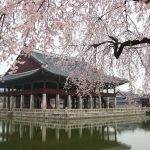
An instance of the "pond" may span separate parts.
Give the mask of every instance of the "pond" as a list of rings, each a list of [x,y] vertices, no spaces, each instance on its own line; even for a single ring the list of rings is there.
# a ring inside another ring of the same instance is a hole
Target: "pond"
[[[0,149],[3,150],[130,150],[128,149],[135,150],[150,150],[150,118],[145,116],[139,116],[137,117],[117,118],[113,118],[109,119],[109,118],[98,119],[74,120],[70,121],[64,120],[48,120],[28,119],[30,118],[24,119],[10,119],[0,118]]]

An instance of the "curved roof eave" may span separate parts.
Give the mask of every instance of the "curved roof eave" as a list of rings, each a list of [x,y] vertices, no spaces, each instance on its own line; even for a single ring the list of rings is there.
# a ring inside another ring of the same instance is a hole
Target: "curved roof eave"
[[[24,78],[28,76],[32,75],[36,73],[41,69],[39,68],[40,69],[35,69],[33,70],[20,73],[14,74],[5,75],[2,77],[2,81],[0,82],[4,82],[16,79]]]

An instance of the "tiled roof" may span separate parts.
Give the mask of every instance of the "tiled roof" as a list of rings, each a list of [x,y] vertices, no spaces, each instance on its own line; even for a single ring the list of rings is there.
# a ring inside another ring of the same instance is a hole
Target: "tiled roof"
[[[67,76],[72,72],[76,74],[76,76],[79,76],[82,71],[83,70],[84,70],[87,64],[86,62],[82,61],[77,61],[73,58],[71,58],[71,62],[69,58],[61,59],[60,56],[52,55],[53,54],[47,55],[49,54],[44,55],[43,53],[36,52],[32,52],[31,56],[42,65],[45,70],[54,74],[63,76]],[[106,75],[105,78],[108,82],[109,84],[111,80],[111,83],[117,85],[121,85],[128,82],[127,80],[120,78],[112,76],[110,76]],[[95,80],[99,81],[100,75],[99,77],[99,73],[95,72],[93,72],[91,78],[93,78]],[[79,72],[78,72],[74,70],[79,70]],[[62,64],[61,66],[61,62],[63,60]]]
[[[7,81],[21,78],[24,78],[33,74],[39,71],[41,69],[36,69],[34,70],[33,70],[21,73],[13,74],[9,74],[2,77],[2,81]]]
[[[62,60],[61,56],[54,55],[50,54],[50,55],[37,52],[35,52],[35,51],[31,53],[31,57],[40,63],[42,68],[43,68],[47,71],[57,75],[66,76],[68,76],[71,71],[74,71],[74,69],[78,69],[77,68],[81,70],[82,70],[84,66],[85,68],[86,63],[79,61],[73,60],[73,57],[71,60],[73,61],[71,61],[67,58],[63,58]]]

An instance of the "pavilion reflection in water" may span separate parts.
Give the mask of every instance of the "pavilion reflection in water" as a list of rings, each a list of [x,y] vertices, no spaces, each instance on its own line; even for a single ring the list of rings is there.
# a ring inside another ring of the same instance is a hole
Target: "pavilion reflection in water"
[[[37,149],[35,150],[41,149],[39,150],[46,149],[44,150],[51,149],[59,149],[64,150],[68,149],[74,150],[87,149],[85,150],[92,149],[107,149],[111,148],[120,149],[130,149],[130,147],[129,146],[124,144],[117,141],[117,124],[108,125],[92,126],[87,126],[86,128],[81,126],[78,128],[73,128],[72,130],[71,126],[66,126],[66,128],[51,128],[47,126],[35,126],[34,127],[32,123],[25,124],[27,123],[16,123],[11,120],[1,120],[0,123],[0,148],[7,150],[8,149],[20,149],[24,150],[29,149]]]

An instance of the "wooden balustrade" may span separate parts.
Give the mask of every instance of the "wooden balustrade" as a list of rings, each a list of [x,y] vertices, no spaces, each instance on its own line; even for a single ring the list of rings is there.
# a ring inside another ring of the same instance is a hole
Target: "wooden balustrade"
[[[41,89],[36,89],[20,91],[17,91],[13,90],[15,91],[0,92],[0,96],[11,96],[26,95],[30,95],[31,93],[34,94],[42,94],[44,93],[49,94],[53,94],[55,95],[59,93],[61,95],[67,95],[65,94],[69,95],[67,94],[72,95],[76,95],[76,92],[75,91],[71,91],[67,92],[65,90],[61,89],[53,89],[43,88]],[[114,97],[115,95],[115,93],[103,93],[102,91],[101,96],[108,97]],[[97,96],[96,93],[95,96]]]
[[[61,89],[32,89],[34,90],[30,90],[18,91],[14,91],[0,92],[0,96],[10,96],[25,95],[30,95],[31,93],[34,94],[44,94],[42,93],[51,94],[58,94],[58,93],[62,95],[67,93],[63,90]]]

